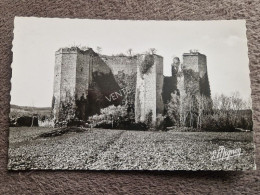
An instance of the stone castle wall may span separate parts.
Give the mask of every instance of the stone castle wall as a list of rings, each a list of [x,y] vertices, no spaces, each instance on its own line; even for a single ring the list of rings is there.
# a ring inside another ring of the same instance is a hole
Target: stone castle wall
[[[83,51],[76,47],[70,48],[63,48],[57,51],[55,57],[55,71],[53,98],[53,108],[54,118],[58,120],[68,120],[69,117],[76,117],[82,120],[86,120],[88,114],[94,114],[99,112],[100,108],[108,106],[111,103],[104,100],[105,96],[109,96],[110,94],[119,90],[120,89],[113,76],[111,70],[103,60],[91,49]],[[118,101],[113,103],[118,105]],[[64,105],[67,107],[64,110]]]
[[[138,58],[140,59],[137,65],[137,76],[135,100],[135,118],[136,122],[144,122],[146,118],[151,111],[152,114],[152,119],[153,123],[155,123],[157,115],[163,112],[162,90],[163,80],[163,57],[156,55],[142,55]],[[143,73],[141,68],[147,61],[149,68],[147,72]],[[151,60],[147,60],[147,58],[154,58]]]
[[[164,110],[164,106],[163,97],[163,87],[164,83],[163,66],[163,57],[156,55],[155,59],[156,71],[156,116],[158,116],[158,114],[163,114]]]
[[[133,75],[135,79],[131,79],[131,85],[135,85],[133,93],[135,118],[136,122],[145,121],[147,116],[151,113],[152,117],[152,122],[156,123],[156,117],[160,114],[164,114],[164,106],[170,98],[170,94],[176,91],[181,95],[189,94],[194,95],[201,93],[210,96],[210,91],[207,73],[207,67],[206,56],[199,53],[187,53],[183,54],[183,71],[178,72],[172,66],[172,77],[163,77],[163,57],[154,54],[138,55],[130,57],[128,56],[101,56],[90,49],[83,51],[75,47],[70,48],[64,48],[57,51],[55,61],[55,72],[53,98],[53,113],[55,118],[59,121],[68,119],[68,115],[83,120],[87,120],[88,116],[95,114],[99,114],[101,108],[104,108],[110,105],[118,105],[123,101],[123,97],[109,102],[105,97],[109,97],[112,93],[119,92],[121,84],[128,85],[128,83],[117,83],[126,81],[119,76],[123,73],[127,75]],[[64,103],[69,103],[70,109],[64,109]]]
[[[53,91],[52,106],[52,107],[54,118],[58,118],[60,105],[60,94],[61,76],[61,71],[62,55],[60,55],[56,52],[55,58],[54,75]]]
[[[199,72],[198,59],[199,56],[198,53],[184,53],[183,56],[183,68],[186,69],[190,69],[194,71],[195,72]]]
[[[62,53],[61,72],[60,92],[60,96],[61,100],[64,100],[70,96],[74,95],[75,94],[76,78],[76,67],[77,57],[77,53],[73,51],[74,52],[68,53]]]
[[[183,56],[183,66],[184,80],[186,91],[192,91],[192,95],[201,94],[210,97],[210,88],[208,79],[207,68],[207,60],[205,55],[201,54],[198,52],[191,52],[189,53],[184,53]]]
[[[104,62],[109,66],[112,71],[113,74],[116,75],[120,72],[123,72],[128,75],[133,74],[137,72],[138,56],[112,56],[102,55],[101,57]]]
[[[75,94],[76,80],[76,72],[77,52],[77,48],[73,48],[69,49],[60,49],[60,50],[56,52],[56,60],[54,76],[54,88],[53,107],[54,117],[56,118],[60,118],[62,106],[61,103],[66,101],[70,101],[67,99],[69,98]]]
[[[82,98],[80,97],[86,98],[88,94],[89,84],[92,80],[92,75],[91,73],[93,68],[92,59],[92,58],[89,53],[80,51],[77,53],[76,70],[76,86],[75,84],[76,90],[76,97],[78,98]]]
[[[207,60],[205,55],[199,53],[198,58],[199,70],[201,79],[206,73],[207,75]]]

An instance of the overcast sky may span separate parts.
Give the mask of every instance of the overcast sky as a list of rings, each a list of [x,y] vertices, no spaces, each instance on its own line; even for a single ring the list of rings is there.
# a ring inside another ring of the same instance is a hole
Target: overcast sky
[[[47,107],[51,106],[51,101],[53,93],[53,84],[55,57],[55,51],[62,47],[77,46],[85,46],[92,47],[95,51],[97,46],[102,47],[102,53],[107,55],[125,53],[130,47],[134,53],[141,53],[146,51],[150,48],[156,48],[157,54],[164,57],[164,75],[171,75],[170,68],[172,62],[172,58],[176,56],[182,60],[182,54],[192,49],[198,49],[199,52],[207,56],[207,62],[208,72],[212,95],[222,93],[229,95],[235,91],[239,91],[242,97],[247,100],[251,94],[249,74],[249,65],[246,34],[245,20],[213,21],[136,21],[73,19],[41,18],[29,17],[16,17],[15,22],[13,46],[13,50],[11,104],[26,106],[32,106]]]

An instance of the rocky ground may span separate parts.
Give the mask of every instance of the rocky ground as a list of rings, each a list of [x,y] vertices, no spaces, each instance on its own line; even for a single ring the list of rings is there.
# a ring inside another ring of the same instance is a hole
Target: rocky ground
[[[9,145],[9,155],[8,170],[58,169],[68,169],[72,170],[77,169],[104,170],[196,170],[200,169],[207,170],[242,170],[254,168],[254,157],[253,132],[235,132],[231,133],[227,132],[223,133],[211,132],[176,132],[170,131],[166,132],[144,131],[134,131],[99,129],[62,129],[56,130],[45,128],[15,127],[17,128],[10,128]],[[211,161],[212,152],[219,149],[219,146],[223,146],[228,150],[241,148],[241,155],[236,157],[219,161]]]

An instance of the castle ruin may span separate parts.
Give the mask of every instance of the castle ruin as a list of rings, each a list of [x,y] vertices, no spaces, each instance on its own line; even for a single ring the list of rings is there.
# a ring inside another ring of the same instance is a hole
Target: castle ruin
[[[164,115],[165,105],[170,99],[172,93],[176,93],[180,96],[188,93],[195,94],[201,94],[210,97],[210,90],[207,72],[207,65],[206,56],[197,52],[183,53],[183,63],[181,66],[179,58],[175,58],[172,67],[172,76],[166,78],[163,74],[163,57],[155,54],[140,54],[132,56],[117,55],[113,56],[101,55],[96,53],[90,48],[86,50],[82,50],[76,47],[64,48],[58,50],[55,55],[55,69],[53,99],[52,103],[53,113],[55,121],[65,121],[72,118],[76,118],[80,120],[87,121],[88,117],[99,113],[101,109],[113,105],[117,106],[121,104],[125,101],[134,108],[135,122],[143,122],[148,114],[151,114],[153,123],[156,123],[156,118],[159,114]],[[128,88],[129,95],[127,100],[120,96],[109,101],[107,97],[123,88]]]

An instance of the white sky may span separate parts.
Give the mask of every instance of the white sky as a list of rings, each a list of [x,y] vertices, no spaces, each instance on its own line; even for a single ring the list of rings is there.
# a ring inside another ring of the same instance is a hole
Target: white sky
[[[51,102],[53,91],[53,84],[55,57],[55,51],[62,47],[74,46],[86,46],[91,47],[95,50],[98,45],[102,48],[102,54],[114,54],[125,53],[131,47],[134,53],[141,53],[146,51],[150,48],[156,48],[157,54],[164,57],[164,75],[170,75],[170,68],[172,61],[172,57],[177,56],[182,60],[182,54],[192,49],[196,49],[207,56],[207,60],[208,72],[212,95],[222,93],[229,95],[235,91],[239,91],[241,95],[244,99],[249,99],[251,92],[249,74],[249,62],[248,58],[245,20],[213,21],[141,21],[70,19],[47,18],[25,17],[16,17],[15,20],[13,50],[11,104],[26,106],[32,106],[47,107],[51,106]]]

